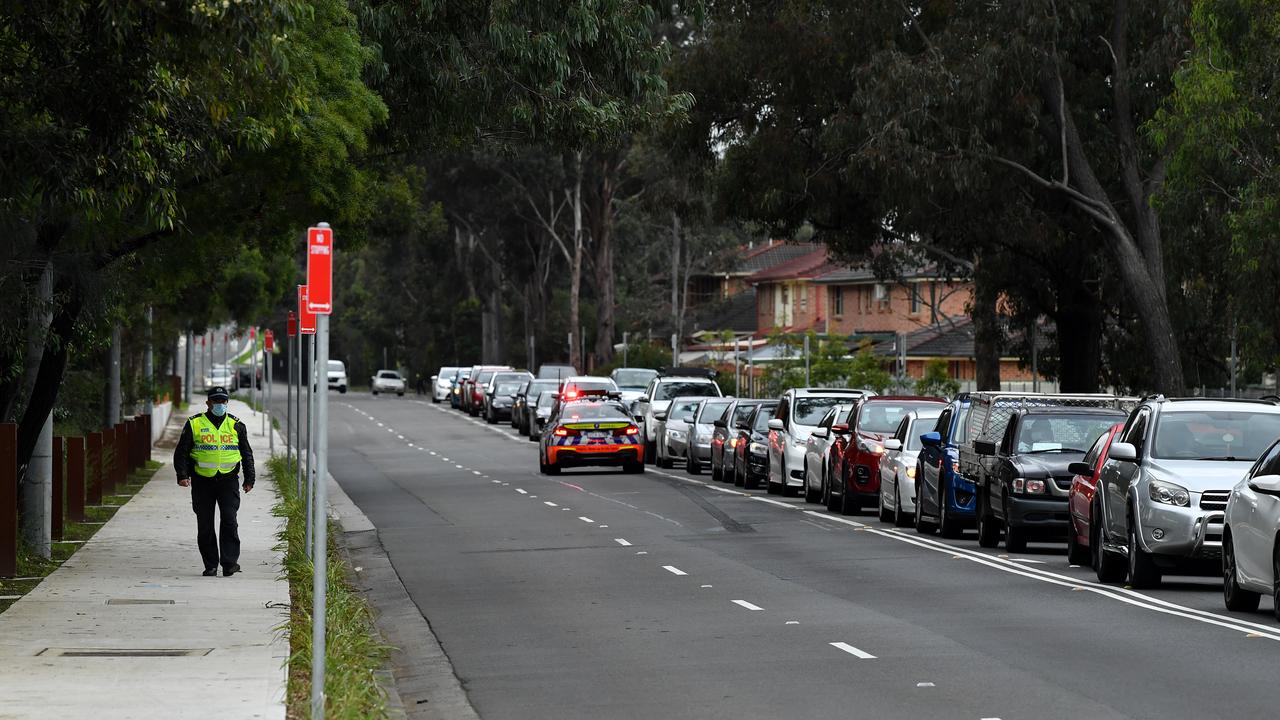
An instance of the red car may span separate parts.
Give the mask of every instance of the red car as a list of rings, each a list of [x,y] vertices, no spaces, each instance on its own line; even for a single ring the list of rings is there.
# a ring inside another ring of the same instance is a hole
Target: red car
[[[940,398],[917,396],[872,396],[859,401],[855,416],[850,422],[851,433],[841,456],[832,470],[832,478],[837,482],[829,483],[827,506],[829,510],[850,514],[870,504],[879,502],[879,463],[884,450],[883,441],[895,432],[901,419],[908,413],[920,409],[946,406],[946,401]]]
[[[1068,562],[1073,565],[1093,565],[1095,569],[1099,567],[1093,548],[1093,526],[1092,521],[1095,495],[1100,471],[1107,459],[1111,444],[1122,431],[1124,423],[1117,423],[1097,438],[1082,461],[1071,463],[1068,469],[1074,474],[1068,496],[1069,519],[1068,540]],[[1103,571],[1099,570],[1099,579],[1105,582],[1114,582],[1102,578]]]

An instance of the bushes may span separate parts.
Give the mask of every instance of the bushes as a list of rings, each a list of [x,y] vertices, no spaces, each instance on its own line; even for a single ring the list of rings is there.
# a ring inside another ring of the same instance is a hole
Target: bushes
[[[347,580],[350,569],[334,541],[336,531],[332,526],[329,533],[326,644],[326,718],[387,718],[386,697],[375,676],[385,662],[389,648],[382,643],[374,625],[372,611],[365,600]],[[310,718],[310,671],[312,652],[313,565],[307,554],[305,531],[306,500],[295,492],[295,466],[278,456],[268,462],[269,472],[281,498],[274,510],[276,515],[287,519],[286,527],[279,535],[285,555],[284,568],[290,586],[291,612],[286,627],[290,643],[287,701],[289,718]]]

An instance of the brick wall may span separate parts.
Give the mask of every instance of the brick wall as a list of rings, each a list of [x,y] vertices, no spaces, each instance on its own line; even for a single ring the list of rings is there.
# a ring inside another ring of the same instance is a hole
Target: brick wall
[[[831,332],[846,335],[855,333],[882,332],[908,333],[930,325],[936,313],[939,318],[963,315],[972,291],[971,283],[953,283],[933,281],[923,281],[905,284],[889,283],[876,284],[834,285],[826,288],[831,320]],[[913,291],[917,294],[913,303]]]

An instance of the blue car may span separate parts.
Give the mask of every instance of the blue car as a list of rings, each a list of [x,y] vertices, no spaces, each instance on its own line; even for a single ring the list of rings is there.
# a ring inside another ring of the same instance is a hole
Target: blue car
[[[969,393],[961,393],[942,413],[933,431],[921,436],[923,448],[919,455],[916,479],[916,505],[915,524],[917,532],[927,535],[939,530],[944,538],[959,538],[965,528],[974,527],[976,520],[976,485],[959,471],[959,447],[965,440],[966,423],[970,409]]]

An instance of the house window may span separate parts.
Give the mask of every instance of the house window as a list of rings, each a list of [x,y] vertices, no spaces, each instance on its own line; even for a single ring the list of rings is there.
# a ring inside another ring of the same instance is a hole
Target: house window
[[[838,316],[843,315],[844,307],[843,288],[838,286],[833,289],[833,314]]]
[[[889,305],[889,295],[887,285],[878,283],[873,287],[873,296],[876,306],[882,310],[887,309]]]
[[[922,299],[918,282],[909,284],[910,302],[910,314],[915,315],[919,314],[922,303]]]

